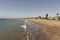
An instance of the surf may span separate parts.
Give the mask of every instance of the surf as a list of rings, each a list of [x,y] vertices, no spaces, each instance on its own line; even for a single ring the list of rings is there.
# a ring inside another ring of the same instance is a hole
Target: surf
[[[26,32],[27,26],[26,27],[27,20],[23,20],[25,21],[23,25],[21,25],[22,29],[23,27]]]

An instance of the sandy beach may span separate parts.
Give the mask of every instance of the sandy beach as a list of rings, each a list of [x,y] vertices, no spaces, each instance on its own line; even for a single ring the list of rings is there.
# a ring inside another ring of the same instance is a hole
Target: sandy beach
[[[48,34],[51,39],[52,40],[60,40],[60,21],[49,20],[43,19],[28,19],[28,20],[33,22],[37,24],[42,26],[44,29],[44,31]]]

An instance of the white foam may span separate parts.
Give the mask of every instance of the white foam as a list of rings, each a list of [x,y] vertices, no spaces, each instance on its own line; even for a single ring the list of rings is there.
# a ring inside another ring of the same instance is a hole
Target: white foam
[[[25,30],[26,32],[27,25],[26,27],[27,20],[25,20],[25,23],[20,27],[23,27]]]
[[[25,30],[26,32],[26,25],[25,24],[20,27],[23,27]]]

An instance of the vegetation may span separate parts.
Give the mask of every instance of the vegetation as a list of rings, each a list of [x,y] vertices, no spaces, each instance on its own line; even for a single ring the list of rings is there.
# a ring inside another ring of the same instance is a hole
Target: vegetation
[[[44,19],[51,20],[55,20],[60,21],[60,18],[59,13],[55,14],[57,15],[53,17],[50,16],[50,18],[46,12],[46,16],[44,17],[40,16],[36,17],[32,17],[24,18],[25,19]]]

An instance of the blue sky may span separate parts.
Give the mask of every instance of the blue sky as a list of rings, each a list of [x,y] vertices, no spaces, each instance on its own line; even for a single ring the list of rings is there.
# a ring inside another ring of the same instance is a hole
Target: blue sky
[[[30,17],[34,16],[32,17],[37,16],[45,16],[46,13],[50,14],[49,15],[49,16],[53,16],[57,14],[55,13],[60,13],[60,0],[0,0],[0,18],[17,18],[26,17]]]

